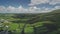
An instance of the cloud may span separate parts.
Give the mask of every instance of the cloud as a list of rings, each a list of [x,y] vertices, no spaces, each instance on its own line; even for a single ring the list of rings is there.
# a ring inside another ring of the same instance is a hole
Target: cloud
[[[21,6],[18,7],[18,8],[11,6],[6,7],[4,6],[0,6],[0,13],[24,13],[28,10],[26,9]]]
[[[39,8],[35,6],[34,6],[27,8],[23,8],[22,6],[16,7],[18,8],[11,6],[6,7],[4,6],[0,6],[0,13],[44,13],[52,11],[50,10],[60,9],[60,6],[55,6],[54,8],[50,8],[42,7],[44,8]]]
[[[55,7],[50,10],[55,10],[60,9],[60,6],[55,6]]]
[[[10,12],[15,11],[16,8],[11,6],[10,6],[6,8],[7,9],[5,10]]]
[[[55,6],[55,9],[60,9],[60,6]]]
[[[53,5],[57,4],[60,4],[60,0],[50,0],[52,1],[48,3]]]
[[[27,9],[22,7],[23,6],[18,6],[20,7],[16,8],[16,11],[23,13],[26,13],[27,11]]]
[[[28,11],[30,12],[28,13],[39,13],[40,12],[40,8],[38,8],[34,6],[35,7],[29,7]]]
[[[4,6],[0,6],[0,11],[4,11],[5,9],[5,7]]]
[[[41,13],[42,12],[41,8],[37,8],[36,6],[27,8],[22,8],[24,7],[20,6],[18,8],[11,6],[6,7],[4,6],[0,6],[0,13]]]
[[[54,5],[60,3],[60,0],[31,0],[31,3],[29,5],[31,6],[40,4],[44,3],[48,3],[52,5]]]
[[[50,1],[46,0],[31,0],[31,3],[28,5],[35,5],[43,3],[48,3]]]

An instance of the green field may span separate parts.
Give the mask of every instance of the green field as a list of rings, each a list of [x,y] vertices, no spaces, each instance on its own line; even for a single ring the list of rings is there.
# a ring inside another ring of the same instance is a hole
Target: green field
[[[53,11],[48,13],[44,13],[34,14],[23,14],[9,13],[0,13],[0,32],[4,31],[7,32],[8,30],[9,34],[25,34],[23,33],[28,34],[60,34],[60,10],[55,10]]]

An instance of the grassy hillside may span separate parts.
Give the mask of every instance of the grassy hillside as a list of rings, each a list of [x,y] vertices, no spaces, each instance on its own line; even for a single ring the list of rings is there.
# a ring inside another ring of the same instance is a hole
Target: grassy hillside
[[[14,14],[4,13],[6,14],[0,13],[0,31],[5,30],[11,31],[9,32],[12,34],[21,34],[22,32],[28,34],[60,34],[60,10],[58,9],[59,10],[55,10],[51,12],[47,13],[33,14]],[[7,27],[7,28],[6,29],[6,27]]]

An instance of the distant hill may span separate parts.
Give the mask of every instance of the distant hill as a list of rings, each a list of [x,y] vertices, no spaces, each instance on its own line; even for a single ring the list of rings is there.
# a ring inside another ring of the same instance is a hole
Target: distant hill
[[[56,10],[54,10],[48,13],[42,14],[40,16],[42,21],[47,21],[47,20],[56,22],[60,22],[60,9]]]

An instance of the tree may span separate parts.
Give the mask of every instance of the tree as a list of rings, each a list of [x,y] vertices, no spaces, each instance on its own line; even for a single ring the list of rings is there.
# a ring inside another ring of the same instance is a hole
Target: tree
[[[18,14],[12,17],[14,18],[21,19],[19,20],[15,20],[11,22],[18,23],[20,29],[20,23],[24,23],[24,25],[22,29],[21,34],[25,34],[24,30],[27,24],[27,21],[26,23],[27,20],[23,20],[27,18],[25,17],[26,15],[25,14]]]
[[[40,16],[38,15],[36,16],[31,18],[26,22],[29,24],[33,27],[34,33],[35,34],[37,34],[37,31],[35,30],[37,30],[35,26],[35,25],[32,24],[36,23],[40,21]]]
[[[17,19],[18,17],[20,20],[19,20],[13,21],[14,22],[18,23],[18,24],[22,22],[23,24],[24,22],[24,25],[22,29],[21,34],[25,34],[24,30],[27,24],[33,24],[39,21],[40,19],[39,20],[40,16],[38,15],[33,15],[32,17],[32,13],[30,18],[28,18],[30,17],[26,18],[25,17],[27,16],[29,15],[24,15],[26,16],[24,17],[22,17],[22,18],[22,19],[19,18],[21,18],[20,16],[21,15],[18,15],[14,17],[12,18],[15,18],[16,17]],[[33,26],[34,32],[35,30],[35,26]],[[28,19],[27,20],[23,20],[25,19],[23,18]],[[35,31],[34,33],[36,33]]]

